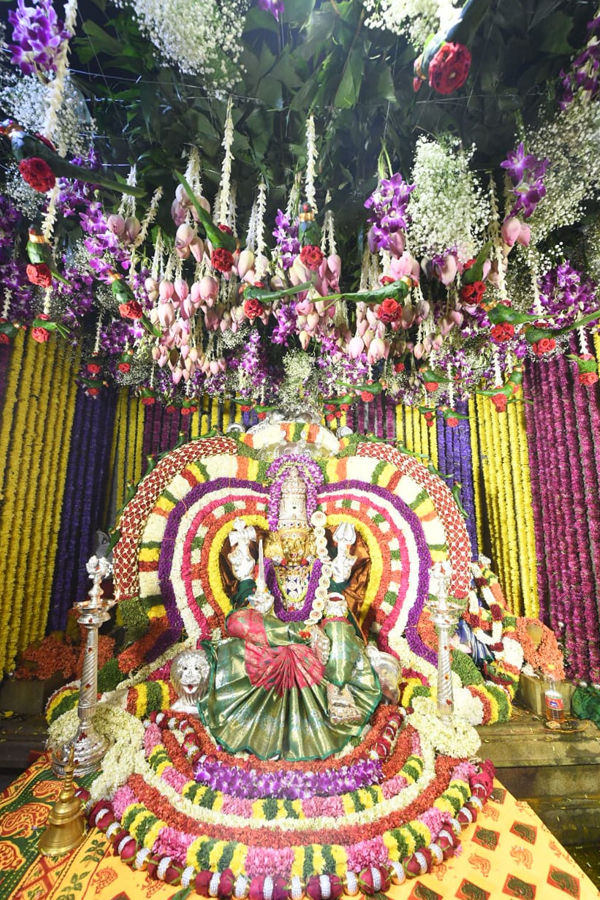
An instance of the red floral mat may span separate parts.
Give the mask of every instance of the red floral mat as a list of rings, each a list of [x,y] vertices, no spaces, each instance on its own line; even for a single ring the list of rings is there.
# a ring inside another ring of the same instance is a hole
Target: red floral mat
[[[463,849],[461,855],[438,866],[429,874],[392,888],[388,893],[393,900],[443,900],[450,897],[459,900],[503,900],[507,897],[547,900],[570,897],[580,900],[598,900],[600,893],[525,802],[516,801],[497,781],[494,794],[477,820],[463,835]],[[37,842],[50,806],[58,795],[59,785],[48,766],[47,757],[42,757],[0,796],[0,897],[5,900],[172,900],[181,889],[166,885],[128,867],[113,855],[113,848],[102,833],[92,830],[80,848],[69,855],[52,860],[37,855]]]

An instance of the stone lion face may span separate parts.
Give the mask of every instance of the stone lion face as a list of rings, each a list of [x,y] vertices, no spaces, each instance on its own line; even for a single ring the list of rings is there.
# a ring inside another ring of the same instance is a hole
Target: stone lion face
[[[173,659],[171,670],[171,680],[179,697],[188,702],[195,702],[203,696],[207,689],[210,669],[206,655],[203,650],[184,650]]]

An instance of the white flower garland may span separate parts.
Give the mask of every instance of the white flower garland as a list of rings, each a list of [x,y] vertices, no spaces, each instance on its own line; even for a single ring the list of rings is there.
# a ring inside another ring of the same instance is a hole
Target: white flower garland
[[[144,760],[143,742],[145,730],[141,721],[134,716],[115,706],[100,702],[93,719],[93,724],[98,733],[105,736],[111,741],[111,745],[102,762],[101,774],[94,782],[90,791],[92,803],[101,798],[111,798],[117,788],[126,782],[127,778],[143,764]],[[50,746],[60,746],[72,739],[76,732],[79,722],[77,708],[65,712],[49,726],[49,737],[48,742]]]
[[[455,757],[470,758],[476,754],[481,744],[479,736],[472,726],[466,721],[455,715],[447,720],[438,716],[435,703],[431,698],[423,697],[415,697],[412,702],[414,711],[408,718],[409,723],[419,731],[423,751],[427,745],[439,753]]]

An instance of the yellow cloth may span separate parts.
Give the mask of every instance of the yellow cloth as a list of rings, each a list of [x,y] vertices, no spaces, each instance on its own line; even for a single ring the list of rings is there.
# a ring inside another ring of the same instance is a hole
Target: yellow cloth
[[[432,873],[393,887],[389,892],[390,900],[442,900],[447,897],[462,900],[504,900],[508,897],[531,898],[535,900],[564,900],[569,897],[579,900],[598,900],[600,893],[526,803],[517,801],[497,781],[495,792],[476,822],[463,833],[462,854],[434,869]],[[91,831],[80,848],[60,860],[47,860],[38,856],[12,893],[3,893],[1,880],[11,852],[11,835],[23,834],[42,822],[29,814],[31,792],[20,791],[30,802],[20,807],[22,815],[15,815],[15,804],[21,785],[32,785],[32,774],[25,773],[3,796],[0,802],[0,879],[0,897],[4,900],[150,900],[171,900],[180,888],[165,885],[131,869],[116,858],[104,835],[96,830]],[[45,787],[37,789],[35,806],[55,798],[59,788],[46,768]],[[28,772],[40,772],[46,763],[43,759]]]

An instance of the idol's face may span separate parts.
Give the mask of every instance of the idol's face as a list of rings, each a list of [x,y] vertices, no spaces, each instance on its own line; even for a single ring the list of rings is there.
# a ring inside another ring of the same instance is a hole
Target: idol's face
[[[299,534],[282,535],[281,544],[284,555],[288,563],[297,564],[305,557],[306,536]]]

